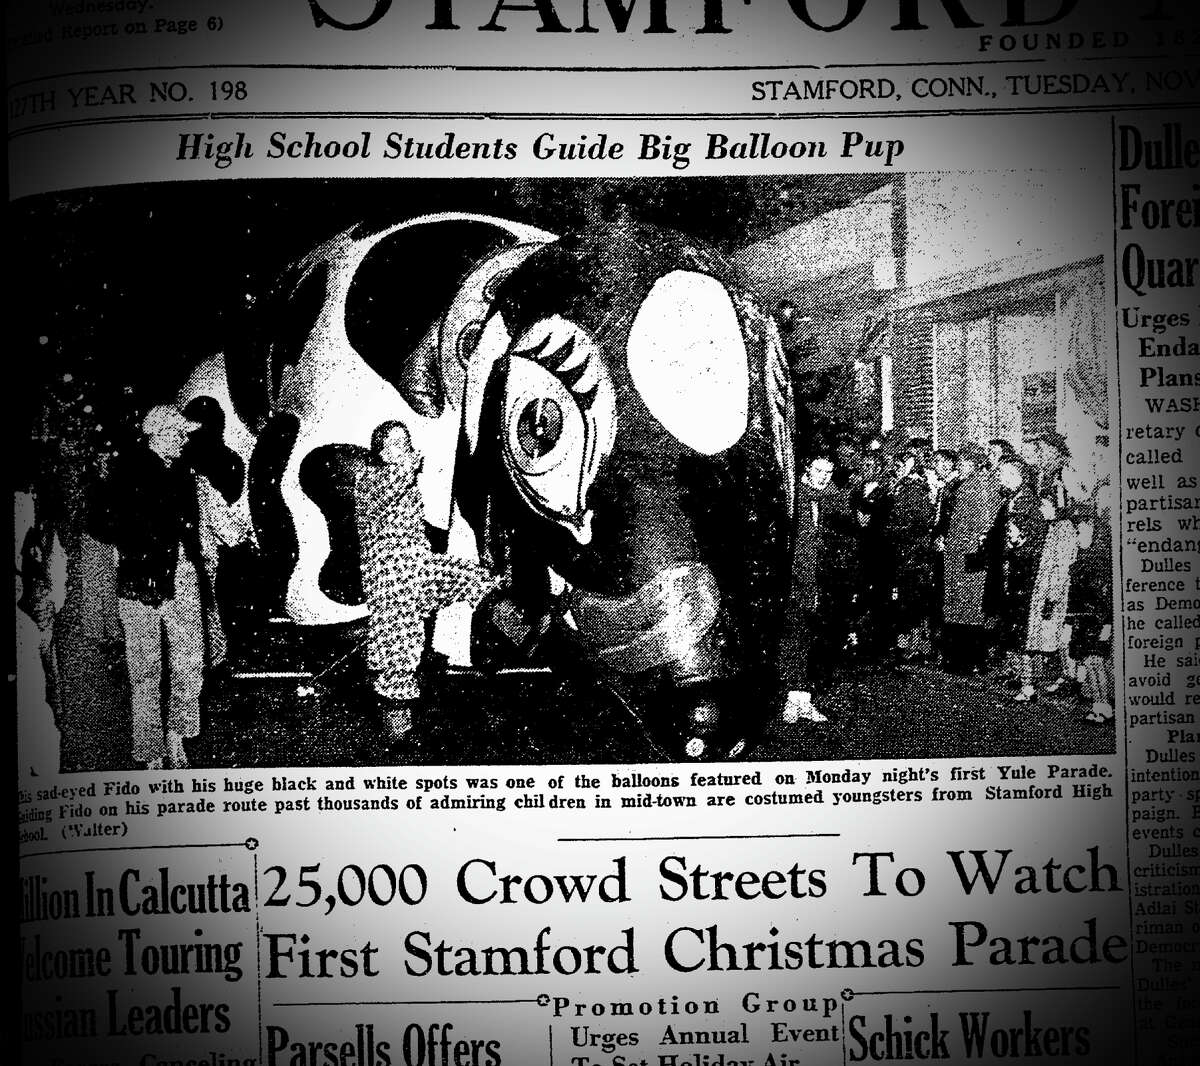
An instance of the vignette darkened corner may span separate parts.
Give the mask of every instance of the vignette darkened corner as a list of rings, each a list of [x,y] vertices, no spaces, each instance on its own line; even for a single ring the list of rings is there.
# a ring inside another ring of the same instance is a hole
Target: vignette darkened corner
[[[656,762],[719,759],[960,758],[1113,752],[1110,358],[1101,242],[1045,247],[1072,176],[1015,172],[979,175],[814,175],[777,178],[219,182],[135,186],[31,198],[15,212],[14,356],[25,369],[12,427],[17,515],[18,665],[24,773],[137,767]]]

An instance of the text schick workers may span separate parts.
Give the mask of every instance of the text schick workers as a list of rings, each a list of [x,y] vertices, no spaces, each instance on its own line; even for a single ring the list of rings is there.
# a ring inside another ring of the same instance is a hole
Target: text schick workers
[[[424,24],[426,30],[453,31],[470,28],[491,32],[528,28],[543,33],[640,32],[650,34],[673,34],[689,20],[688,30],[700,34],[725,34],[734,32],[736,9],[752,6],[753,0],[630,0],[427,0],[426,4],[406,3],[395,8],[431,20]],[[895,31],[916,31],[941,28],[976,29],[985,27],[1020,28],[1052,25],[1088,10],[1103,10],[1110,0],[844,0],[839,4],[819,4],[809,0],[758,0],[759,7],[774,6],[791,12],[801,25],[820,32],[836,32],[875,15]],[[333,0],[307,0],[316,25],[359,31],[376,25],[393,9],[393,0],[378,0],[357,22],[342,19]],[[1194,0],[1141,0],[1130,6],[1129,16],[1144,21],[1165,21]]]

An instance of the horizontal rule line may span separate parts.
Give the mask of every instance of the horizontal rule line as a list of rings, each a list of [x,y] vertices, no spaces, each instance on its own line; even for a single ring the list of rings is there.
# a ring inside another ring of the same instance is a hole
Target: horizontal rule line
[[[595,842],[602,843],[663,842],[717,840],[743,840],[840,838],[841,833],[794,833],[792,834],[741,834],[719,835],[683,835],[628,837],[597,837],[557,838],[557,843]]]
[[[1154,61],[1162,61],[1177,58],[1167,54],[1161,54],[1157,55],[1121,56],[1121,60],[1125,62]],[[1108,57],[1092,56],[1081,56],[1077,57],[1080,61],[1089,62],[1093,62],[1100,61]]]
[[[539,1000],[531,998],[524,999],[471,999],[449,1000],[368,1001],[320,1001],[298,1002],[279,1002],[272,1005],[276,1008],[341,1007],[389,1007],[423,1005],[435,1006],[536,1004]]]
[[[69,121],[29,126],[9,133],[9,141],[34,133],[52,132],[64,129],[104,125],[173,122],[271,120],[346,120],[457,121],[470,122],[493,121],[631,121],[654,122],[677,121],[735,122],[768,121],[888,120],[897,118],[1006,117],[1063,114],[1104,114],[1127,111],[1145,111],[1150,105],[1139,103],[1031,107],[919,110],[856,111],[795,114],[791,112],[622,113],[552,112],[541,113],[519,112],[359,112],[337,111],[309,112],[200,112],[164,115],[124,116]],[[1157,112],[1198,109],[1200,102],[1166,102],[1152,105]]]
[[[36,83],[74,78],[141,73],[171,73],[181,71],[318,71],[354,73],[396,72],[501,73],[546,73],[561,74],[588,73],[694,73],[705,74],[714,72],[745,73],[798,70],[811,71],[846,69],[889,69],[963,67],[1046,63],[1045,57],[1013,58],[853,64],[725,64],[669,66],[607,65],[552,66],[530,65],[433,64],[249,64],[245,63],[135,66],[115,68],[82,69],[34,76],[9,82],[8,90]],[[1094,61],[1123,61],[1132,57],[1115,55],[1079,57]]]
[[[847,63],[827,64],[823,69],[831,70],[846,69],[895,69],[949,67],[984,66],[1023,64],[1036,64],[1048,62],[1045,58],[1011,58],[1003,59],[968,60],[939,62],[926,62],[922,61],[883,63]]]
[[[854,998],[876,996],[909,995],[983,994],[1010,993],[1075,992],[1120,991],[1122,986],[1106,985],[1104,986],[1063,986],[1041,987],[987,988],[932,989],[865,991],[853,991]]]
[[[45,857],[96,853],[163,850],[245,848],[247,843],[243,841],[235,843],[164,844],[160,845],[139,845],[85,848],[38,852],[19,853],[18,860]]]

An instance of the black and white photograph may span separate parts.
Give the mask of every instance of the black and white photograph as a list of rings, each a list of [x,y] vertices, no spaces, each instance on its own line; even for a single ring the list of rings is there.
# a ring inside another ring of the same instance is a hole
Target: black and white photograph
[[[22,369],[14,421],[17,625],[22,775],[124,769],[644,763],[737,760],[925,759],[1114,753],[1111,295],[1101,242],[1046,247],[1071,200],[1073,175],[1053,172],[891,173],[737,177],[232,181],[125,186],[27,198],[15,214],[12,356]]]

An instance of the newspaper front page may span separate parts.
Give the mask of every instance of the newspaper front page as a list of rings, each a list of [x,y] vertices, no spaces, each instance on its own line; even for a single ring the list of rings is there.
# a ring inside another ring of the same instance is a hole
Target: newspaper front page
[[[56,0],[8,4],[10,454],[13,468],[22,1062],[58,1066],[819,1066],[902,1061],[1192,1064],[1200,1047],[1198,414],[1200,151],[1197,8],[1187,0],[262,0]]]

